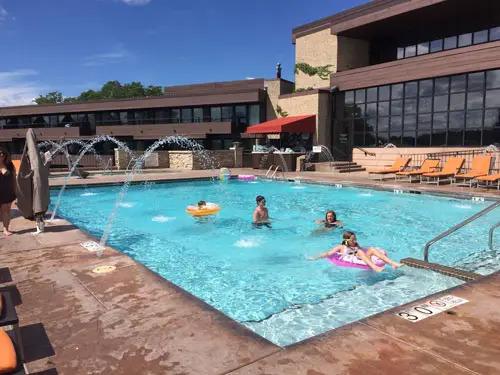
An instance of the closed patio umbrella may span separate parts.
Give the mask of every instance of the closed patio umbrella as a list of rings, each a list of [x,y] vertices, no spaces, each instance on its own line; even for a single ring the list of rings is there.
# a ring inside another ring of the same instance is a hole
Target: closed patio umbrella
[[[38,231],[43,231],[43,217],[48,209],[50,202],[50,195],[48,177],[48,167],[44,165],[42,158],[38,150],[36,137],[33,129],[28,129],[26,136],[26,140],[21,162],[17,176],[17,204],[19,209],[24,217],[29,219],[36,218]]]

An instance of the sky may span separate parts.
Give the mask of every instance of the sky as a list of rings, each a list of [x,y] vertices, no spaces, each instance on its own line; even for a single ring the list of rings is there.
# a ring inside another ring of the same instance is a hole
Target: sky
[[[295,50],[291,40],[291,32],[293,28],[367,2],[368,0],[134,0],[0,0],[0,106],[30,104],[33,98],[51,91],[61,91],[64,96],[76,96],[84,90],[99,89],[106,81],[115,80],[123,82],[141,81],[145,86],[150,84],[163,86],[257,78],[274,78],[276,71],[278,61],[283,65],[283,78],[292,80]]]

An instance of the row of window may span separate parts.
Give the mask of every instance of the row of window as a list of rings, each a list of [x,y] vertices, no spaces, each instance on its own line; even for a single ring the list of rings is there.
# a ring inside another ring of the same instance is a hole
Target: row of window
[[[500,142],[500,69],[388,85],[344,92],[344,108],[337,108],[337,120],[342,122],[343,132],[354,133],[354,145],[359,146],[372,146],[382,143],[393,143],[397,145],[416,146],[458,146],[485,145]]]
[[[397,59],[409,58],[421,55],[459,48],[477,44],[500,40],[500,27],[496,27],[492,28],[471,33],[467,33],[453,36],[441,39],[434,40],[397,48]]]
[[[260,104],[252,105],[238,105],[184,108],[164,108],[140,110],[114,111],[107,111],[91,113],[75,113],[52,115],[22,116],[8,117],[0,118],[0,128],[45,127],[63,127],[89,125],[92,127],[103,125],[129,125],[152,124],[179,123],[218,122],[234,121],[240,125],[252,125],[260,123]]]

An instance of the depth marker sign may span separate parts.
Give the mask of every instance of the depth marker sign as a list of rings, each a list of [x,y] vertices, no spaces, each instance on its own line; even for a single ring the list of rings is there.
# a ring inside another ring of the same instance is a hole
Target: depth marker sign
[[[406,320],[414,323],[435,315],[465,303],[469,302],[468,300],[458,297],[451,295],[447,295],[438,298],[429,300],[424,303],[416,305],[404,310],[397,312],[396,315]]]

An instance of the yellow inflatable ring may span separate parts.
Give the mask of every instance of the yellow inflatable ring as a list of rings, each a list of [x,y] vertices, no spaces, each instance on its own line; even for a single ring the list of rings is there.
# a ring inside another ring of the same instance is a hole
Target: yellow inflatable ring
[[[191,215],[197,217],[207,216],[215,214],[220,211],[220,206],[214,203],[208,203],[202,208],[197,207],[199,206],[191,205],[186,208],[186,212]]]

